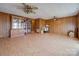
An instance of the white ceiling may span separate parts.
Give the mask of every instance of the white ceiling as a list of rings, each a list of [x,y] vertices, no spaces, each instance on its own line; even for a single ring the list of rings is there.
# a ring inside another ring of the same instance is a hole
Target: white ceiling
[[[17,15],[30,17],[33,18],[53,18],[53,16],[60,17],[72,16],[77,14],[79,10],[79,4],[77,3],[71,4],[73,3],[65,3],[67,4],[63,3],[31,3],[33,4],[29,3],[30,4],[34,6],[39,8],[38,9],[37,11],[36,9],[36,14],[31,14],[33,13],[29,14],[25,14],[22,9],[19,8],[24,6],[20,3],[0,3],[0,12],[5,12]],[[26,4],[28,4],[27,2]]]

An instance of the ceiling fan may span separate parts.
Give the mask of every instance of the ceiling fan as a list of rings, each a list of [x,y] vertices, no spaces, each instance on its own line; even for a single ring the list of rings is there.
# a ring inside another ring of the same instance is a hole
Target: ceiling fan
[[[25,7],[22,8],[24,12],[28,14],[33,13],[35,14],[35,11],[33,11],[38,9],[38,7],[35,7],[31,5],[27,5],[24,3],[21,4]]]

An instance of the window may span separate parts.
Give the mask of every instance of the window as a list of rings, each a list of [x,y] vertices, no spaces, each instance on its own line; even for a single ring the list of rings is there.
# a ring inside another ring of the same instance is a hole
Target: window
[[[24,31],[26,33],[32,32],[31,31],[31,20],[29,19],[24,20],[24,18],[21,18],[14,16],[12,18],[12,29],[16,30],[14,29],[20,30],[20,29]]]
[[[12,19],[12,29],[23,29],[24,28],[24,24],[22,19],[16,18],[17,19]]]

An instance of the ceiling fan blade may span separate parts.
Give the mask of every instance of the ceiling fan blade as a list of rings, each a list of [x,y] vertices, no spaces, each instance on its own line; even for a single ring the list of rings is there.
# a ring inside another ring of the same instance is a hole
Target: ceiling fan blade
[[[35,14],[35,12],[34,11],[30,12]]]
[[[37,7],[33,7],[33,9],[39,9]]]
[[[24,3],[21,4],[26,7],[26,4]]]

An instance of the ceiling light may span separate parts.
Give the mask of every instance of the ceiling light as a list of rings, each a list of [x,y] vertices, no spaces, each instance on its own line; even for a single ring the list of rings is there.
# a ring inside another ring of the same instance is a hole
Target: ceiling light
[[[31,5],[26,5],[25,3],[21,3],[24,5],[24,9],[23,7],[24,12],[28,14],[31,13],[35,13],[34,10],[38,9],[38,8]]]
[[[57,20],[55,16],[54,16],[53,20],[56,21]]]

